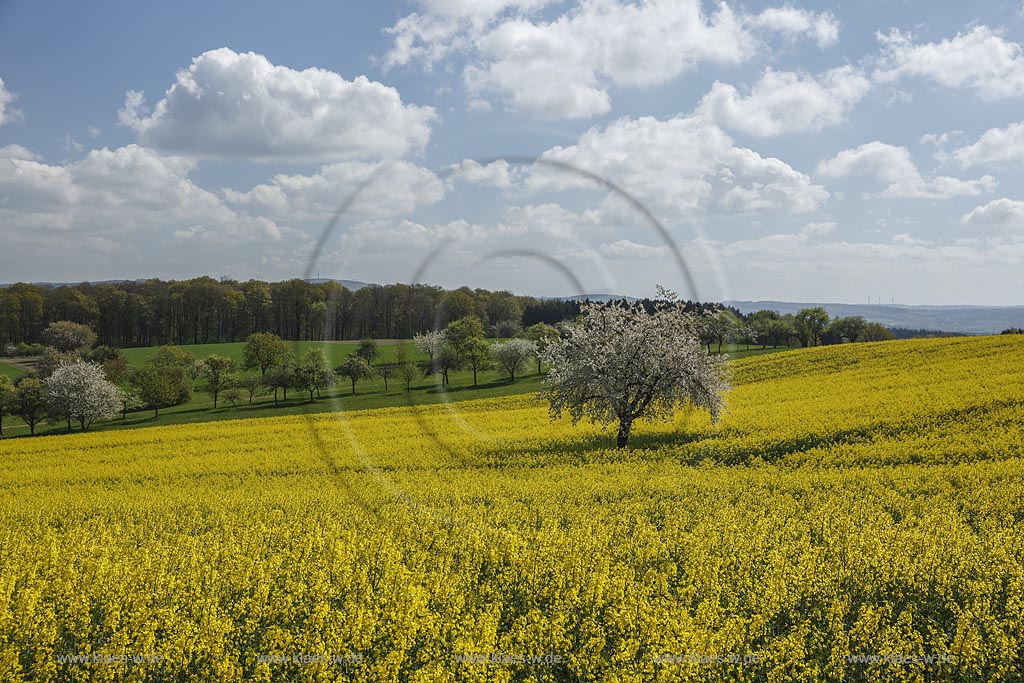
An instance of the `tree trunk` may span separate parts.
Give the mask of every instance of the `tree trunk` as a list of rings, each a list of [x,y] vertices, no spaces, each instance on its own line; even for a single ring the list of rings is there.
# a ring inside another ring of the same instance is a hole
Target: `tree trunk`
[[[541,361],[542,360],[538,359],[537,364],[537,374],[540,375],[541,373]]]
[[[617,448],[621,449],[626,447],[629,439],[632,425],[630,421],[621,420],[617,436]]]
[[[477,369],[474,368],[473,372],[474,374],[474,387],[477,387]]]
[[[383,378],[385,386],[385,392],[389,391],[388,390],[388,378],[385,374],[383,377]]]
[[[72,421],[70,417],[68,417],[67,420],[67,429],[68,433],[72,433]]]
[[[351,390],[351,394],[353,395],[355,394],[356,380],[352,379],[351,381],[351,385],[352,389]]]

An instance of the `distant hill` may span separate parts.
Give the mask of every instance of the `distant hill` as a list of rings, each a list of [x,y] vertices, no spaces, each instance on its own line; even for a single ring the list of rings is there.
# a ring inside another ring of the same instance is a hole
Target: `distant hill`
[[[350,280],[330,278],[309,278],[304,281],[311,284],[319,284],[329,282],[336,282],[350,290],[357,290],[369,286],[371,283]]]
[[[625,299],[630,302],[634,302],[639,300],[638,298],[616,294],[578,294],[580,295],[560,296],[538,296],[533,298],[543,300],[575,301],[583,299],[598,302],[617,301]],[[327,278],[312,278],[305,281],[313,284],[330,281],[338,282],[350,290],[354,290],[369,286],[374,283],[367,283],[358,281],[333,279]]]
[[[1010,327],[1024,327],[1024,306],[971,306],[949,305],[936,306],[922,305],[884,305],[821,303],[805,303],[770,301],[738,301],[730,300],[722,303],[736,308],[744,314],[764,309],[776,311],[783,314],[796,312],[803,308],[821,306],[832,316],[863,316],[867,321],[880,323],[888,327],[951,332],[977,335],[998,333]]]
[[[639,301],[636,297],[627,296],[616,294],[580,294],[569,296],[538,296],[537,299],[544,300],[556,300],[567,301],[588,300],[594,302],[618,301],[624,299],[630,302]]]

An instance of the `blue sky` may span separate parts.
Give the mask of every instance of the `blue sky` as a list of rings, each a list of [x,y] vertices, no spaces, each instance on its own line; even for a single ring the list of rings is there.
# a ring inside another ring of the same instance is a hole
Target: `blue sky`
[[[300,276],[309,268],[326,276],[386,282],[418,280],[451,286],[502,288],[529,294],[572,294],[578,280],[586,290],[650,295],[658,282],[699,298],[863,302],[870,295],[899,303],[1022,303],[1024,239],[1024,5],[1012,3],[701,3],[690,0],[423,0],[397,3],[292,3],[261,7],[248,3],[0,3],[0,281],[61,281],[200,275],[274,279]],[[666,227],[670,242],[619,196],[554,162],[602,177],[627,191]],[[336,210],[359,187],[363,188],[311,266],[314,245]],[[680,271],[673,247],[682,255],[697,291]]]

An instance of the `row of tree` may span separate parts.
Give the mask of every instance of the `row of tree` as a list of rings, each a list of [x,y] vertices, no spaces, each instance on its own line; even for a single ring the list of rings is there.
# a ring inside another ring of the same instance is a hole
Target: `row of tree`
[[[34,435],[39,422],[66,423],[69,432],[75,423],[84,431],[98,419],[106,419],[136,409],[152,410],[157,418],[160,410],[188,402],[196,389],[211,395],[214,410],[224,401],[236,407],[247,398],[249,405],[261,391],[273,392],[275,406],[281,393],[286,401],[290,390],[308,392],[311,403],[340,379],[350,383],[353,395],[359,381],[379,375],[387,392],[389,379],[402,379],[408,392],[414,379],[423,375],[438,375],[442,386],[447,386],[451,370],[471,369],[476,387],[480,371],[497,367],[513,381],[531,359],[539,358],[538,351],[560,336],[557,328],[541,323],[534,324],[523,336],[494,344],[486,341],[484,323],[472,314],[449,324],[445,329],[415,336],[415,346],[428,360],[422,363],[410,358],[407,346],[397,346],[395,362],[374,364],[381,354],[376,340],[363,339],[356,350],[332,369],[322,349],[311,349],[297,358],[288,342],[271,333],[253,333],[246,341],[241,362],[216,354],[199,359],[177,346],[160,346],[142,367],[129,369],[123,353],[106,345],[95,346],[97,335],[87,326],[69,321],[52,322],[41,335],[46,345],[31,374],[14,383],[5,376],[0,379],[0,435],[5,414],[19,415]]]
[[[850,343],[861,341],[883,341],[895,339],[894,335],[881,324],[867,321],[862,316],[852,316],[831,318],[822,307],[812,307],[799,310],[796,314],[780,314],[776,311],[762,310],[743,316],[733,309],[722,308],[703,317],[699,334],[710,352],[712,343],[717,343],[719,353],[724,343],[769,346],[817,346],[823,344]]]
[[[478,386],[478,372],[496,367],[513,381],[532,359],[537,359],[537,372],[541,372],[540,352],[553,340],[557,340],[561,334],[557,328],[545,323],[536,323],[525,330],[520,338],[515,338],[493,344],[486,341],[482,322],[476,316],[467,316],[449,324],[443,329],[416,335],[414,341],[419,352],[428,358],[426,365],[427,372],[440,375],[442,385],[448,385],[450,371],[464,369],[473,372],[473,385]]]

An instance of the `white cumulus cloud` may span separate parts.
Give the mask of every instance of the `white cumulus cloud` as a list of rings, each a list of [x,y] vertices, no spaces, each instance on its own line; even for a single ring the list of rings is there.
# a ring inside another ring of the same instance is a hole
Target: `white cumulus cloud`
[[[1020,164],[1024,158],[1024,123],[1019,122],[1011,124],[1005,128],[992,128],[985,132],[975,143],[961,147],[954,151],[952,156],[962,167],[966,168],[983,165],[999,165]]]
[[[777,211],[807,212],[816,209],[829,196],[826,190],[779,159],[762,156],[752,150],[736,146],[726,133],[698,115],[661,120],[650,117],[618,120],[603,129],[591,128],[573,146],[552,148],[543,154],[544,159],[573,166],[612,180],[640,198],[671,210],[712,212]],[[572,173],[538,165],[531,169],[526,186],[536,190],[593,187],[593,182]]]
[[[1008,41],[999,32],[982,25],[938,42],[918,43],[913,35],[894,29],[886,34],[879,33],[877,37],[883,47],[875,77],[882,82],[890,82],[909,77],[924,78],[942,87],[954,89],[969,89],[990,100],[1024,96],[1024,51],[1019,43]]]
[[[513,173],[508,162],[502,158],[486,164],[482,164],[472,159],[467,159],[462,162],[448,167],[452,178],[479,185],[489,186],[507,189],[513,185]]]
[[[733,86],[716,81],[697,109],[720,126],[759,137],[776,136],[784,133],[811,132],[842,123],[851,108],[870,90],[870,82],[860,71],[849,65],[828,71],[816,78],[806,74],[768,70],[747,94],[742,94]]]
[[[239,54],[225,47],[196,56],[188,68],[179,71],[175,82],[149,113],[141,92],[129,91],[119,120],[136,131],[140,143],[168,152],[201,157],[266,161],[299,161],[397,157],[422,149],[428,141],[436,114],[433,108],[403,103],[398,90],[360,76],[350,81],[331,71],[312,67],[301,71],[272,64],[266,57],[252,52]]]
[[[907,148],[894,146],[876,140],[853,149],[843,150],[831,159],[823,161],[818,165],[818,173],[827,177],[838,178],[859,175],[872,176],[886,183],[887,187],[876,196],[890,198],[924,198],[939,199],[960,196],[975,196],[992,190],[996,185],[995,179],[987,175],[977,179],[966,180],[944,176],[938,176],[926,179],[915,165]]]
[[[1017,229],[1024,229],[1024,201],[1014,200],[1006,198],[1000,198],[975,208],[961,218],[963,224],[976,225],[986,225],[1004,228]]]
[[[838,42],[839,26],[838,22],[832,14],[828,12],[817,13],[790,6],[769,8],[752,17],[748,21],[751,25],[770,30],[792,37],[809,36],[823,49]]]

